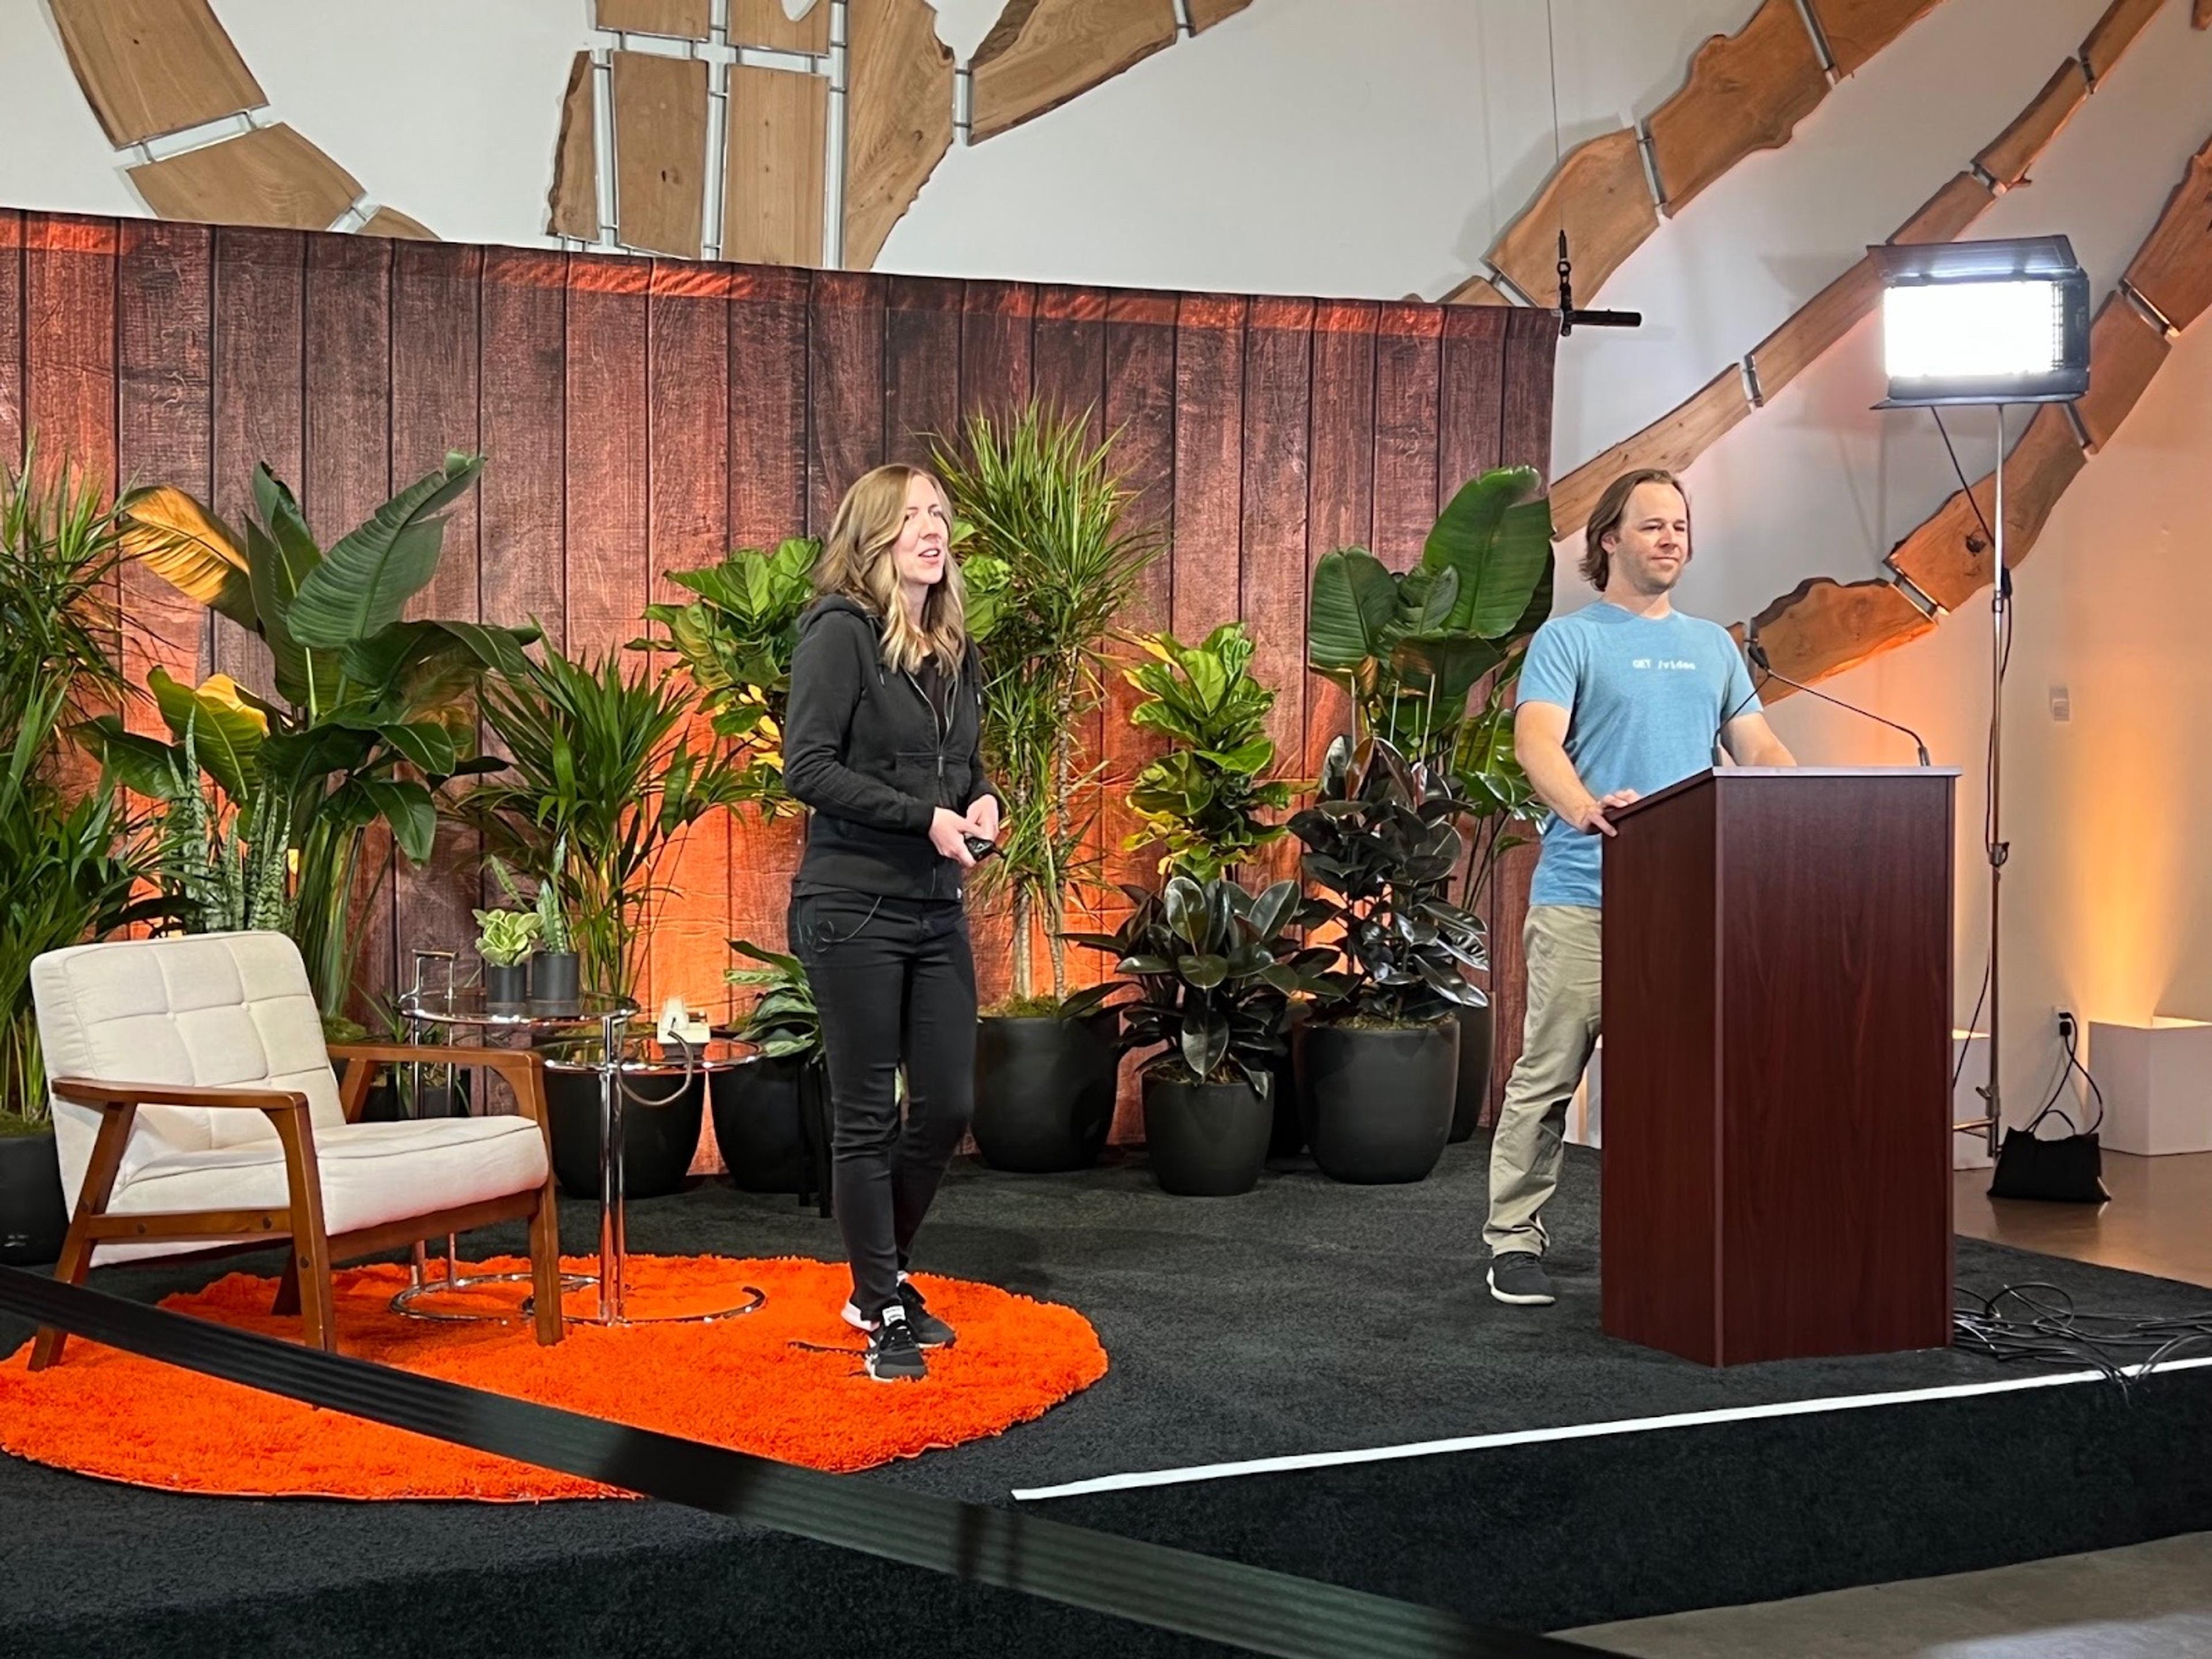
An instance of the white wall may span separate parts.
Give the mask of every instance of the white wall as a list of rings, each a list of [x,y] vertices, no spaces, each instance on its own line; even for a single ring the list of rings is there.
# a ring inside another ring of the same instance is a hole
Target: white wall
[[[1696,42],[1748,16],[1752,0],[1554,0],[1553,40],[1537,0],[1255,0],[1251,9],[1024,128],[948,157],[884,249],[883,270],[1076,282],[1393,298],[1453,287],[1540,183],[1555,151],[1650,110],[1675,88]],[[2031,1107],[2052,1074],[2054,1006],[2102,1020],[2212,1011],[2207,884],[2190,851],[2207,805],[2206,744],[2188,728],[2212,672],[2194,636],[2209,593],[2204,483],[2212,468],[2212,328],[2189,337],[2120,435],[2072,487],[2021,576],[2008,752],[2007,1067],[2013,1104]],[[1784,149],[1751,157],[1662,228],[1606,286],[1603,301],[1646,313],[1636,333],[1579,331],[1560,351],[1555,471],[1563,472],[1700,386],[1899,223],[1996,134],[2083,38],[2106,0],[1949,0],[1824,102]],[[590,0],[213,0],[281,115],[390,203],[456,240],[538,243],[568,61],[588,37]],[[1814,574],[1861,578],[1954,486],[1925,418],[1877,413],[1876,341],[1869,324],[1691,469],[1701,541],[1682,594],[1688,608],[1733,621]],[[2189,28],[2186,0],[2172,0],[2037,167],[2035,184],[2001,200],[1974,234],[2068,232],[2100,290],[2114,278],[2212,125],[2212,33]],[[0,203],[97,212],[139,211],[72,79],[39,0],[0,3]],[[1987,605],[1978,600],[1929,638],[1828,687],[1923,729],[1941,762],[1968,769],[1960,797],[1959,1018],[1972,1005],[1984,916],[1978,771],[1986,713]],[[1808,759],[1895,760],[1900,741],[1798,699],[1777,720]],[[987,33],[1001,0],[940,0],[940,33],[963,58]],[[1964,418],[1971,467],[1987,465],[1986,415]],[[2073,721],[2051,722],[2047,687],[2067,684]]]

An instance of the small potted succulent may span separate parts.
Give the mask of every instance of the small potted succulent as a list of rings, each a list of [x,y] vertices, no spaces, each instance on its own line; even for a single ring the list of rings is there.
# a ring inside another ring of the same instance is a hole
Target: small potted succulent
[[[1177,875],[1159,895],[1125,886],[1135,909],[1115,934],[1071,934],[1072,942],[1114,955],[1118,980],[1078,994],[1072,1006],[1118,1009],[1124,1050],[1154,1050],[1140,1073],[1147,1146],[1154,1176],[1164,1191],[1181,1195],[1231,1195],[1252,1190],[1262,1172],[1273,1126],[1273,1098],[1291,994],[1320,990],[1334,951],[1300,948],[1285,935],[1303,911],[1296,882],[1277,882],[1256,896],[1225,878],[1200,882]]]
[[[580,1004],[580,958],[560,895],[560,879],[567,859],[564,837],[556,842],[548,872],[539,878],[532,904],[536,929],[533,951],[528,961],[527,1000],[540,1012],[556,1012],[575,1009]],[[520,896],[509,884],[510,896]]]
[[[479,929],[477,948],[484,966],[484,981],[487,1004],[495,1010],[517,1008],[527,1002],[529,995],[529,963],[542,923],[535,912],[505,909],[476,909],[472,913]]]
[[[728,969],[726,981],[759,993],[750,1010],[730,1034],[756,1051],[737,1065],[709,1073],[709,1095],[717,1146],[734,1184],[744,1191],[805,1194],[811,1147],[817,1166],[826,1166],[826,1146],[818,1128],[827,1091],[822,1071],[823,1048],[817,1012],[805,966],[798,958],[743,940],[731,940],[731,950],[760,966]]]

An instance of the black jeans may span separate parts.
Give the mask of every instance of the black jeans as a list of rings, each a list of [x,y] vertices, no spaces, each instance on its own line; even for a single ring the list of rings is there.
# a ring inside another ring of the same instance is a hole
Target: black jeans
[[[962,903],[834,891],[794,896],[787,920],[791,945],[808,969],[823,1030],[831,1103],[834,1201],[853,1272],[855,1307],[872,1322],[896,1296],[896,1277],[973,1111],[977,987],[966,918]],[[906,1079],[906,1115],[901,1125],[896,1081],[902,1066]]]

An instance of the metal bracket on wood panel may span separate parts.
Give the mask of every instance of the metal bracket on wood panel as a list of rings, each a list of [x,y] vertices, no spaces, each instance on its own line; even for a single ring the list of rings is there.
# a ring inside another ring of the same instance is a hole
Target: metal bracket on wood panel
[[[1936,621],[1945,613],[1945,608],[1922,590],[1886,556],[1880,563],[1883,577],[1905,598],[1910,605],[1928,620]]]
[[[957,142],[963,147],[972,143],[972,116],[973,97],[972,66],[968,62],[963,62],[956,65],[953,87],[953,126]]]
[[[2178,340],[2181,331],[2160,310],[2158,307],[2124,276],[2118,284],[2118,290],[2148,324],[2158,329],[2169,344]]]
[[[1840,79],[1833,52],[1818,19],[1808,0],[1796,0],[1797,12],[1820,61],[1829,85],[1832,88]]]
[[[1764,396],[1757,369],[1754,355],[1747,355],[1739,363],[1747,398],[1752,407],[1757,409],[1764,407]]]
[[[2081,418],[2077,402],[2069,401],[2060,405],[2064,411],[2079,447],[2087,452],[2092,446],[2092,437]]]
[[[1534,299],[1504,273],[1486,261],[1477,261],[1474,274],[1487,281],[1516,306],[1529,308],[1549,309],[1537,307]]]
[[[2013,187],[2009,183],[1997,179],[1977,158],[1968,163],[1966,171],[1994,196],[2002,196]]]
[[[847,98],[849,67],[848,0],[819,0],[830,7],[830,48],[826,68],[830,79],[823,174],[824,198],[823,264],[829,270],[842,268],[843,213],[847,146]]]
[[[594,95],[593,117],[595,183],[599,216],[600,243],[619,246],[619,220],[612,100],[611,55],[606,48],[596,47],[592,50]]]
[[[1634,125],[1638,152],[1655,210],[1659,214],[1671,217],[1668,200],[1658,170],[1647,124],[1638,119]]]
[[[117,154],[134,157],[138,164],[148,164],[169,159],[246,135],[258,129],[253,110],[228,114],[191,126],[139,141],[122,148]],[[264,104],[256,108],[264,112],[270,107]]]
[[[1172,0],[1178,39],[1189,39],[1195,32],[1189,11],[1188,0]]]

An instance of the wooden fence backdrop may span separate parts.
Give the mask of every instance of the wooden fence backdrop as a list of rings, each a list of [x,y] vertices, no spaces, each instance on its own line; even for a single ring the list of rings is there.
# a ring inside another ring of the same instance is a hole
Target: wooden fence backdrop
[[[1443,498],[1484,467],[1548,464],[1556,324],[1537,310],[1106,289],[714,264],[0,210],[0,454],[15,455],[27,432],[114,484],[173,482],[242,520],[258,460],[292,483],[326,545],[453,447],[487,453],[483,482],[452,514],[442,568],[416,613],[540,624],[568,652],[615,650],[635,636],[647,600],[683,597],[664,574],[796,533],[821,533],[845,484],[884,459],[916,459],[970,411],[1007,412],[1034,395],[1119,434],[1115,465],[1170,544],[1125,622],[1132,632],[1168,626],[1188,640],[1240,617],[1257,641],[1257,671],[1280,690],[1273,726],[1283,755],[1308,777],[1346,719],[1340,693],[1304,670],[1307,573],[1328,550],[1362,543],[1399,568],[1413,561]],[[683,896],[655,917],[646,993],[721,1008],[731,936],[778,945],[799,830],[717,817],[694,830],[672,871]],[[135,568],[123,577],[128,669],[262,680],[259,645]],[[369,980],[387,986],[409,946],[465,945],[479,888],[470,843],[449,826],[432,868],[404,873],[369,919]],[[1524,863],[1500,884],[1492,915],[1502,1073],[1517,1046]],[[1121,779],[1144,761],[1119,687],[1088,738]],[[1127,817],[1109,811],[1097,838],[1113,879],[1148,879],[1149,862],[1119,850]],[[987,995],[1005,988],[1005,933],[978,928]],[[1075,952],[1076,983],[1096,979],[1101,963]]]

